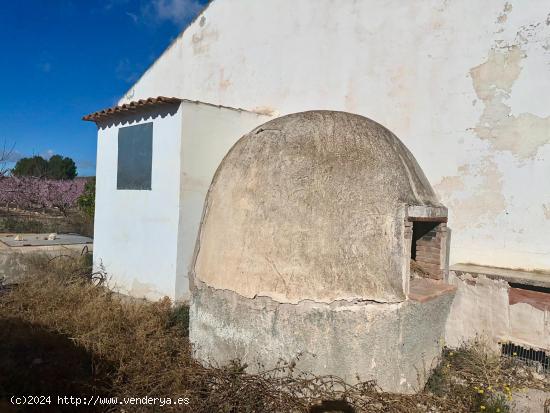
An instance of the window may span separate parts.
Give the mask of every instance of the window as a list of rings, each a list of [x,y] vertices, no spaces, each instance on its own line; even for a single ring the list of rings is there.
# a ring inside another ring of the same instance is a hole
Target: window
[[[122,190],[151,190],[152,156],[153,122],[138,125],[120,128],[118,132],[118,154],[117,177],[117,189]]]

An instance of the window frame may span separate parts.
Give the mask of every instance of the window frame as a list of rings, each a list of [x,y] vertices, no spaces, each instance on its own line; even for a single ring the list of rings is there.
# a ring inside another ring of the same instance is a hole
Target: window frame
[[[154,132],[153,121],[119,128],[117,136],[117,146],[118,150],[117,159],[117,175],[116,190],[152,190],[152,176],[153,148]]]

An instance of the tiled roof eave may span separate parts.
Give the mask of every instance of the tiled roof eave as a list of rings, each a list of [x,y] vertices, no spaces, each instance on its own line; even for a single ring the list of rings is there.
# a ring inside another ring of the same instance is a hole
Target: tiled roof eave
[[[119,115],[134,112],[156,106],[179,103],[183,100],[179,98],[159,96],[160,97],[143,99],[136,101],[105,109],[90,114],[83,117],[82,120],[96,122],[100,121]]]

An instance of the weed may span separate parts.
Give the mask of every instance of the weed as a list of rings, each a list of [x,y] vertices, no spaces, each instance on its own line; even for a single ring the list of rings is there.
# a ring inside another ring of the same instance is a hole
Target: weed
[[[172,309],[169,320],[169,327],[174,327],[179,328],[181,332],[184,336],[188,337],[189,333],[189,307],[184,304],[179,304]]]
[[[441,397],[445,395],[449,390],[449,369],[446,364],[440,362],[432,372],[426,384],[426,389],[432,393],[436,395]]]
[[[487,413],[509,413],[511,410],[505,395],[503,394],[494,394],[490,396],[483,399],[480,403],[479,407],[479,411],[484,411]]]

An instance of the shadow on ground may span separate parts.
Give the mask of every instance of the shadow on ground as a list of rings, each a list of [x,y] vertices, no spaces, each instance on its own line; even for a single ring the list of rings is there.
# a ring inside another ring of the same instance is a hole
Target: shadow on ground
[[[2,318],[0,322],[0,412],[67,412],[80,411],[84,412],[101,411],[86,407],[64,406],[59,406],[57,396],[80,396],[101,395],[107,381],[94,370],[94,359],[89,353],[75,345],[68,337],[48,331],[40,326],[26,323],[14,318]],[[9,399],[14,396],[51,396],[51,404],[31,406],[13,406]]]

